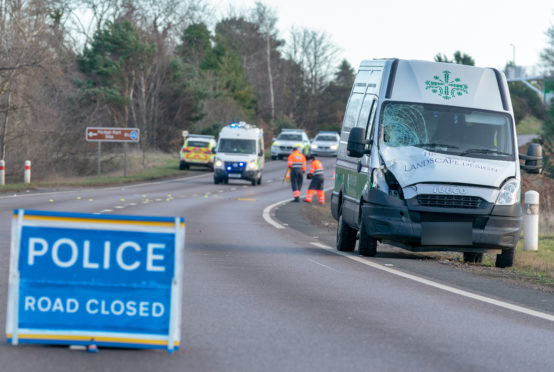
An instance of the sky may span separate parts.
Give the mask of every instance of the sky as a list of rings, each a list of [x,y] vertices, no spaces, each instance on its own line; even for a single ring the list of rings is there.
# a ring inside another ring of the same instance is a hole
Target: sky
[[[515,57],[515,64],[522,66],[537,66],[540,62],[540,53],[547,45],[546,30],[554,24],[554,0],[379,0],[261,0],[264,4],[277,13],[280,37],[286,40],[292,27],[323,31],[340,50],[339,57],[346,59],[356,68],[362,60],[367,59],[396,57],[406,59],[432,60],[437,53],[442,53],[451,59],[455,51],[459,50],[473,57],[477,66],[502,68]],[[227,14],[230,5],[239,10],[252,8],[255,0],[207,0],[214,8],[216,14],[221,17]]]

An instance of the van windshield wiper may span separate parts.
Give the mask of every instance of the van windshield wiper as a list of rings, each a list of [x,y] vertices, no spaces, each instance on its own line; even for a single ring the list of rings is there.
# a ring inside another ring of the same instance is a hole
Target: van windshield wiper
[[[469,149],[464,151],[457,155],[461,156],[473,153],[478,154],[492,154],[501,155],[512,156],[512,154],[495,150],[489,149]]]
[[[436,143],[421,143],[413,145],[416,147],[427,148],[435,149],[433,148],[436,148],[445,147],[451,149],[456,149],[459,147],[457,146],[448,144]]]

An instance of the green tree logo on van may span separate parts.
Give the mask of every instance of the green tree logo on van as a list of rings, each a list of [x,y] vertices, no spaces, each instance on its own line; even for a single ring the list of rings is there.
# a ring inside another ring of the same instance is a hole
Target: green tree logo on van
[[[436,75],[434,77],[434,81],[427,80],[425,83],[426,85],[425,90],[431,89],[433,93],[437,94],[447,101],[458,96],[462,96],[463,93],[468,94],[468,84],[460,84],[460,78],[456,78],[451,82],[450,77],[451,71],[443,71],[444,79],[442,79]]]

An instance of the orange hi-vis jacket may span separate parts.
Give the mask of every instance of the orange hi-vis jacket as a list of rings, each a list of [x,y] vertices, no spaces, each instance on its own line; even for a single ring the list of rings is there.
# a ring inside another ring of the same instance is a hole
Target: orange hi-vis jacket
[[[322,164],[319,160],[315,159],[316,160],[312,160],[310,164],[310,168],[309,173],[313,174],[314,175],[323,174],[324,172],[324,170]]]
[[[306,160],[305,156],[296,149],[294,149],[292,153],[289,155],[288,160],[288,167],[291,168],[299,168],[301,167],[303,172],[307,171],[306,170]]]

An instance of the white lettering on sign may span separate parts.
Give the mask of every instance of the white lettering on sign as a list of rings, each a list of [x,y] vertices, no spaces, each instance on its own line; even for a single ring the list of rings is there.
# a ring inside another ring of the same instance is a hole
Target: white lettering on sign
[[[138,301],[140,302],[132,301],[128,301],[124,302],[120,300],[116,300],[109,302],[104,300],[90,299],[86,303],[85,309],[87,313],[95,315],[97,314],[102,315],[114,315],[118,316],[122,315],[133,316],[137,316],[137,304],[139,308],[138,315],[142,317],[159,317],[163,316],[165,309],[163,304],[158,302]]]
[[[134,301],[133,300],[125,301],[117,299],[112,301],[102,300],[91,298],[86,301],[84,309],[88,314],[95,315],[137,316],[144,317],[160,317],[164,315],[165,311],[164,305],[160,302]],[[24,303],[24,311],[29,312],[47,312],[76,313],[80,307],[79,301],[74,298],[69,298],[63,299],[58,297],[52,298],[45,296],[38,297],[30,296],[25,296]]]
[[[28,241],[28,255],[27,262],[29,266],[33,266],[40,260],[51,259],[52,263],[61,268],[70,268],[80,262],[84,269],[96,270],[100,269],[100,262],[94,262],[91,258],[91,244],[89,240],[85,240],[80,248],[74,240],[67,238],[62,238],[55,241],[51,249],[50,255],[47,254],[50,249],[48,242],[44,238],[30,237]],[[133,271],[144,265],[146,271],[153,272],[165,272],[166,267],[161,264],[165,257],[162,251],[165,249],[165,244],[157,243],[148,243],[145,250],[138,243],[131,241],[127,241],[120,244],[115,251],[116,253],[115,262],[120,269],[127,271]],[[103,243],[103,256],[102,269],[108,270],[111,266],[111,244],[108,240]]]
[[[69,298],[65,299],[65,303],[61,298],[56,298],[52,301],[49,297],[43,296],[38,299],[32,296],[26,296],[24,303],[24,311],[35,311],[46,312],[50,311],[54,312],[57,311],[64,313],[76,313],[79,308],[79,304],[77,300],[73,298]]]

